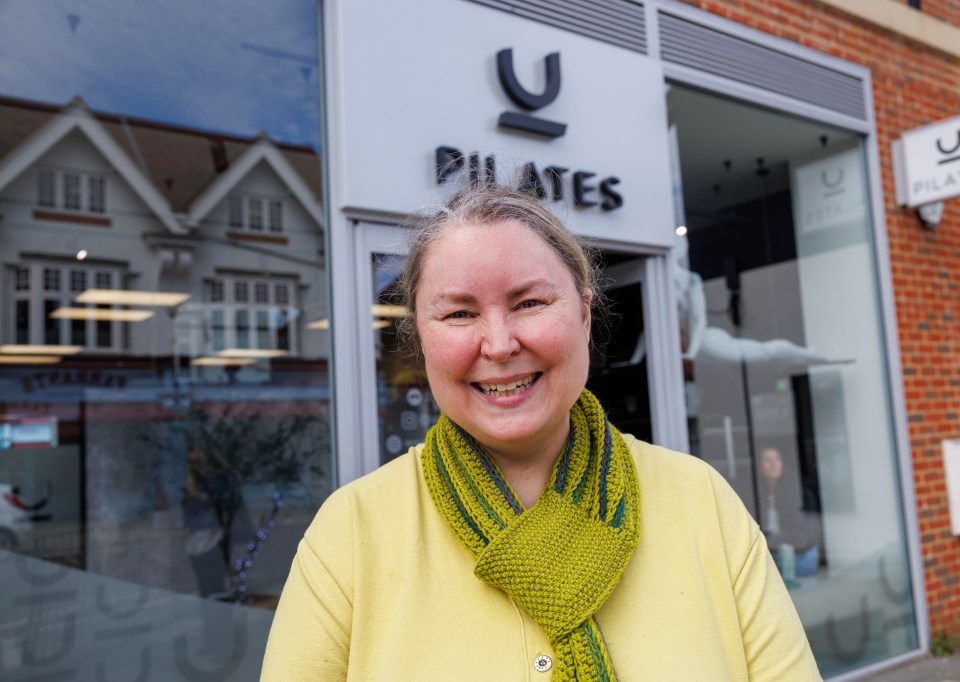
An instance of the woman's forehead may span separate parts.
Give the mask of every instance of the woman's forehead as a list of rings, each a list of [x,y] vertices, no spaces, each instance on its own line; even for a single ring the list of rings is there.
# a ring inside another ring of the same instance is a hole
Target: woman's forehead
[[[469,256],[497,250],[514,252],[518,250],[528,253],[535,253],[539,257],[552,257],[562,263],[558,253],[537,230],[523,222],[512,219],[489,222],[464,221],[450,226],[441,233],[425,253],[425,259],[429,260],[435,253],[441,252],[445,258],[454,255]]]
[[[507,221],[488,225],[468,223],[449,228],[436,241],[424,255],[424,266],[420,284],[425,285],[437,280],[454,281],[467,279],[472,275],[505,275],[510,274],[562,281],[565,275],[572,280],[572,275],[557,251],[538,234],[523,224],[515,221]]]

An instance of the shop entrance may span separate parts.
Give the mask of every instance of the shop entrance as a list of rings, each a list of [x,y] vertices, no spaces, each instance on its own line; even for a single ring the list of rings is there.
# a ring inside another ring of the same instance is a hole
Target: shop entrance
[[[366,347],[361,349],[364,382],[360,391],[363,413],[371,428],[364,430],[364,468],[369,471],[407,451],[409,447],[423,441],[426,432],[440,415],[424,374],[419,371],[413,358],[405,357],[398,345],[397,320],[406,314],[398,296],[397,285],[406,257],[405,233],[399,227],[365,224],[358,228],[358,300],[370,306],[370,318],[361,315],[357,337]],[[610,415],[611,422],[623,431],[645,440],[652,438],[643,299],[645,256],[603,251],[601,257],[603,292],[608,300],[609,315],[595,317],[588,388],[596,394]]]

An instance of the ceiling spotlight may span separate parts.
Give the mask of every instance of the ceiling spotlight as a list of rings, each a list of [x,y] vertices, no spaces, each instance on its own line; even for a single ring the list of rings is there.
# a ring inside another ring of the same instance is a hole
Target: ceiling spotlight
[[[88,255],[88,251],[84,249],[82,249],[77,252],[76,257],[77,261],[82,261],[86,259]]]
[[[686,226],[682,225],[681,225],[676,228],[676,234],[681,237],[686,235],[688,230]]]

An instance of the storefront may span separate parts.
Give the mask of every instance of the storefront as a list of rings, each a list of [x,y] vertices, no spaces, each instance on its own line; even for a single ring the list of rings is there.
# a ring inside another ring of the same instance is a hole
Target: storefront
[[[461,0],[285,2],[243,8],[171,0],[147,8],[100,0],[78,14],[61,2],[16,9],[23,32],[0,31],[0,299],[9,302],[0,322],[0,488],[10,510],[0,507],[4,616],[0,617],[0,672],[5,679],[256,679],[272,611],[299,537],[328,492],[392,459],[420,440],[438,411],[424,379],[397,351],[395,282],[405,255],[404,216],[469,183],[511,183],[539,196],[598,252],[613,313],[593,352],[590,383],[620,429],[705,459],[725,475],[766,532],[825,677],[845,679],[918,653],[929,639],[870,70],[674,2],[563,2],[543,4]]]

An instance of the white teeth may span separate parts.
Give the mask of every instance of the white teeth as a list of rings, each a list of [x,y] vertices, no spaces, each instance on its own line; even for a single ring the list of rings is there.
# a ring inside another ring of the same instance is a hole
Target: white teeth
[[[526,388],[534,382],[534,375],[530,375],[522,379],[516,381],[499,384],[489,384],[479,383],[478,385],[485,394],[499,396],[512,396]]]

